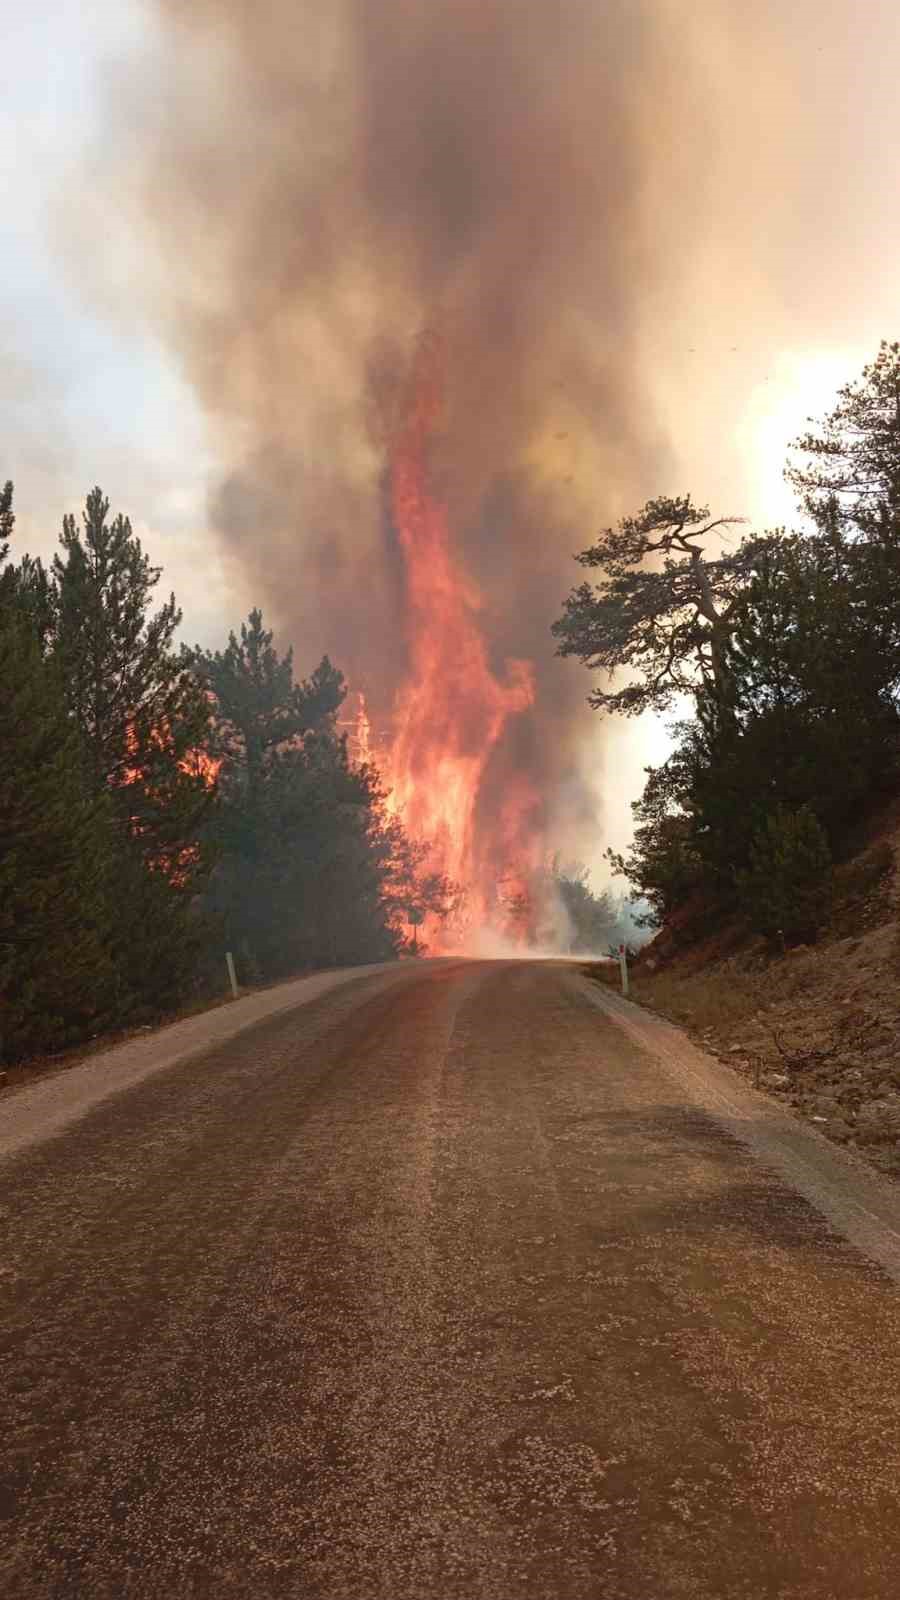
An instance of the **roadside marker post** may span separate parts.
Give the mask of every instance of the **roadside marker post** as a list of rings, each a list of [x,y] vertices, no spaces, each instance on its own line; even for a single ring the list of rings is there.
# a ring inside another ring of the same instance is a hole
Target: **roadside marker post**
[[[236,1000],[239,996],[239,992],[238,988],[233,957],[230,951],[226,953],[226,962],[232,994],[232,998]]]
[[[629,992],[629,983],[627,961],[626,947],[624,943],[620,943],[619,948],[619,960],[621,979],[621,987],[623,995],[627,997]]]

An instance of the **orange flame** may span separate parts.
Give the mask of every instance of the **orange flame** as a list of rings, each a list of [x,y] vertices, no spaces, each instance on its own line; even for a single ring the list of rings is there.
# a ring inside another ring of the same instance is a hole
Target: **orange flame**
[[[508,659],[502,680],[491,670],[485,641],[477,622],[483,599],[453,555],[447,507],[436,497],[429,479],[428,456],[443,410],[442,351],[438,339],[422,341],[414,370],[410,400],[391,455],[391,491],[393,518],[405,562],[410,673],[395,702],[394,736],[385,767],[393,802],[411,836],[430,841],[434,865],[464,890],[468,930],[502,920],[504,903],[525,887],[528,870],[536,864],[536,842],[532,836],[537,796],[525,775],[505,779],[503,804],[488,816],[483,785],[488,764],[509,723],[534,703],[534,678],[528,660]],[[425,929],[432,950],[459,941],[462,929],[449,934],[433,927]]]
[[[217,783],[222,765],[222,759],[214,756],[201,748],[189,750],[178,764],[180,768],[186,775],[201,779],[207,789],[213,789]]]
[[[206,789],[213,789],[218,779],[223,760],[198,747],[188,750],[176,763],[179,769],[186,775],[202,781]],[[152,729],[149,738],[150,748],[168,754],[171,750],[172,740],[170,728],[163,720],[159,726]],[[126,787],[143,781],[143,773],[138,766],[124,768],[117,780],[118,786]],[[137,755],[137,736],[133,726],[130,722],[126,730],[126,755]]]
[[[199,846],[190,842],[174,853],[158,850],[149,861],[151,869],[162,873],[175,885],[182,886],[188,883],[192,872],[200,859]],[[198,747],[188,750],[176,763],[179,770],[211,792],[215,789],[222,764],[221,759]],[[172,744],[171,730],[164,720],[151,730],[149,741],[151,748],[164,753],[170,753]],[[127,788],[145,784],[147,775],[138,765],[123,768],[116,782],[116,787]],[[133,725],[129,723],[126,732],[126,755],[137,757],[138,741]],[[138,817],[131,817],[131,828],[134,835],[139,836],[145,831]]]

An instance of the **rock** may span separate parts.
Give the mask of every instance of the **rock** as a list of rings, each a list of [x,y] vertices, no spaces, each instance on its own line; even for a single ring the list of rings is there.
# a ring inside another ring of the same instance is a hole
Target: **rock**
[[[776,1087],[783,1087],[789,1085],[790,1079],[787,1074],[779,1072],[769,1072],[764,1075],[763,1081],[768,1085]]]
[[[861,1107],[857,1116],[856,1130],[860,1141],[867,1144],[890,1143],[900,1136],[900,1097],[895,1096],[873,1101]]]
[[[828,1117],[839,1113],[839,1103],[833,1095],[826,1093],[819,1093],[812,1096],[812,1103],[815,1107],[817,1113],[822,1114]]]

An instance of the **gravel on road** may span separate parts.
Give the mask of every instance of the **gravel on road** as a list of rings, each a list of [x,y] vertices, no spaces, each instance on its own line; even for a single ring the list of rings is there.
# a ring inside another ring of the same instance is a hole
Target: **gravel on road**
[[[900,1299],[890,1272],[890,1212],[867,1190],[868,1239],[847,1236],[860,1194],[852,1166],[823,1169],[809,1189],[808,1157],[754,1100],[735,1111],[719,1081],[633,1010],[597,1000],[586,981],[563,963],[455,962],[360,976],[98,1102],[0,1162],[4,1375],[0,1445],[0,1591],[6,1597],[367,1600],[894,1600],[900,1575]]]

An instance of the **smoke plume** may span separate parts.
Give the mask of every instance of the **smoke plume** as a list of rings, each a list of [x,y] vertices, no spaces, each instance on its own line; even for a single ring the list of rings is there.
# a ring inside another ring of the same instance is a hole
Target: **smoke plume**
[[[704,487],[677,483],[656,397],[699,330],[730,338],[737,271],[745,310],[779,328],[776,253],[786,254],[808,152],[803,140],[785,153],[795,59],[789,25],[773,0],[754,8],[719,0],[330,0],[156,0],[160,51],[145,82],[126,78],[120,120],[138,131],[121,160],[120,201],[138,210],[142,293],[201,401],[231,467],[212,495],[211,519],[229,559],[303,663],[327,650],[366,697],[375,754],[392,749],[399,704],[421,685],[423,610],[411,603],[407,537],[397,525],[396,440],[408,439],[411,391],[424,340],[441,351],[441,402],[421,442],[429,493],[448,532],[446,563],[483,645],[494,701],[526,671],[533,690],[484,735],[477,716],[459,735],[463,755],[482,744],[473,819],[489,855],[491,822],[514,791],[533,841],[577,852],[598,824],[596,803],[581,754],[590,722],[581,670],[554,658],[548,630],[576,573],[570,558],[603,525],[651,494]],[[702,297],[684,334],[666,319],[690,303],[690,283]],[[436,654],[450,696],[464,663]],[[770,231],[753,259],[745,248],[763,217]],[[734,93],[756,77],[752,116]]]

